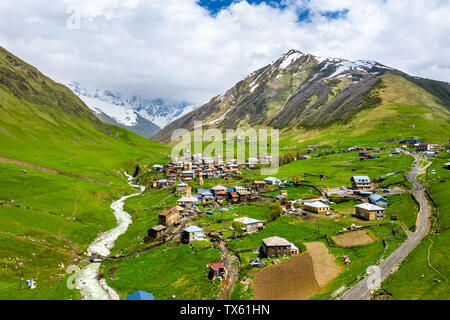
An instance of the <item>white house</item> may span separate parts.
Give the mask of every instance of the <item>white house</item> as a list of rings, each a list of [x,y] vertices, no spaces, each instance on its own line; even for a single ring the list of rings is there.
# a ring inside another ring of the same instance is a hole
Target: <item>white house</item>
[[[241,187],[242,186],[237,186],[234,188],[236,192],[244,192],[248,191],[247,188]]]
[[[304,204],[305,210],[312,212],[314,212],[318,214],[324,212],[330,211],[330,207],[327,205],[319,201],[315,201],[311,202],[305,202]]]
[[[269,178],[265,178],[264,181],[268,184],[273,185],[277,185],[281,184],[281,180],[277,178],[273,177],[267,177]]]
[[[259,230],[263,228],[263,221],[251,218],[245,217],[240,217],[233,220],[242,223],[246,225],[245,231],[247,232],[251,232]]]
[[[198,200],[196,197],[188,196],[184,196],[177,201],[178,205],[184,207],[189,208],[197,205],[198,204]]]
[[[181,239],[183,243],[189,243],[193,241],[198,241],[207,239],[206,238],[203,229],[200,228],[196,226],[191,226],[185,229],[184,229],[182,234]]]

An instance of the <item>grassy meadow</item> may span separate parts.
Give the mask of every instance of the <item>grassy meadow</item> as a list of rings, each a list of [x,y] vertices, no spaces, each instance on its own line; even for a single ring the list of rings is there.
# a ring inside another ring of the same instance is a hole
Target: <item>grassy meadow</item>
[[[450,298],[450,289],[448,281],[450,277],[450,271],[447,254],[450,237],[449,227],[450,225],[450,208],[448,204],[448,196],[450,193],[450,171],[444,168],[444,163],[449,162],[450,158],[443,158],[441,159],[433,159],[433,163],[428,170],[425,179],[428,185],[430,195],[434,200],[436,204],[433,211],[432,224],[430,234],[410,253],[406,259],[400,266],[399,270],[389,277],[382,285],[382,291],[390,294],[389,298],[396,300],[430,300],[434,299],[443,300]],[[437,174],[431,174],[431,170],[435,170]]]

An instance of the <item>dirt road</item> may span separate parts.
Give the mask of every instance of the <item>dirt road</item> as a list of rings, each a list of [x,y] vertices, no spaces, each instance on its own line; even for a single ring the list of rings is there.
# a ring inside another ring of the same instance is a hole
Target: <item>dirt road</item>
[[[225,287],[219,295],[218,300],[228,300],[238,278],[239,272],[239,261],[235,254],[226,247],[226,243],[222,240],[218,243],[218,248],[221,250],[223,263],[228,272],[228,277],[227,282]]]
[[[389,275],[395,271],[398,266],[407,256],[421,241],[427,234],[430,227],[430,223],[429,219],[431,210],[425,195],[425,187],[417,181],[417,176],[426,172],[427,167],[432,163],[429,163],[423,168],[418,167],[421,159],[418,155],[414,155],[416,166],[413,166],[411,171],[408,173],[407,178],[414,186],[412,193],[419,204],[420,208],[416,225],[416,232],[408,234],[407,240],[387,258],[379,265],[381,276],[381,281],[384,281]],[[367,278],[365,278],[347,291],[342,295],[341,300],[365,300],[370,299],[371,295]]]

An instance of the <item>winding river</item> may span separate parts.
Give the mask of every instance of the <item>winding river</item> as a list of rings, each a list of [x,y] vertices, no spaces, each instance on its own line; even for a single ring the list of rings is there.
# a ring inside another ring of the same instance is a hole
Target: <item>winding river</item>
[[[142,194],[146,187],[132,184],[133,177],[125,173],[128,180],[129,185],[136,188],[140,188],[140,192],[131,195],[125,196],[116,201],[112,202],[111,207],[118,223],[118,226],[99,235],[88,248],[87,252],[89,256],[97,254],[103,257],[107,257],[114,246],[115,242],[119,236],[125,233],[132,221],[131,217],[124,209],[124,203],[126,199]],[[107,286],[105,279],[99,279],[99,271],[101,264],[100,262],[93,262],[88,265],[78,272],[75,283],[76,287],[80,292],[83,300],[119,300],[118,294],[111,288]]]

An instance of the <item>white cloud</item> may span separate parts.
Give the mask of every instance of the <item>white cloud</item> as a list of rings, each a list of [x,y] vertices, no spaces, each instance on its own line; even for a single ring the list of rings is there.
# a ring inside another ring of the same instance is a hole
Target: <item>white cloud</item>
[[[235,3],[213,18],[193,0],[59,0],[16,0],[13,5],[0,2],[0,44],[49,75],[61,81],[79,80],[87,85],[115,90],[150,98],[158,97],[176,100],[186,100],[200,103],[224,91],[253,71],[276,59],[288,49],[295,48],[307,53],[351,59],[371,59],[414,75],[450,81],[450,22],[450,3],[444,0],[376,0],[368,1],[346,0],[288,0],[289,6],[280,10],[264,4],[250,5],[245,2]],[[66,27],[67,18],[75,12],[81,12],[80,29],[70,30]],[[347,14],[339,19],[329,19],[319,13],[347,9]],[[298,22],[297,9],[310,10],[309,21]],[[70,6],[79,11],[67,11]]]

